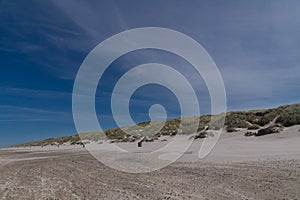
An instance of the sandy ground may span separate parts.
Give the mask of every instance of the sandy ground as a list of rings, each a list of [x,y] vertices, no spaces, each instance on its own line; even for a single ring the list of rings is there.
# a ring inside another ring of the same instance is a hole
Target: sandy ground
[[[190,148],[187,153],[176,162],[160,170],[148,173],[134,174],[122,172],[109,168],[98,161],[88,152],[80,146],[70,146],[35,148],[14,148],[0,150],[0,199],[300,199],[300,137],[299,126],[294,126],[279,134],[275,134],[259,137],[243,137],[243,132],[223,134],[215,148],[205,159],[199,160],[197,154],[201,140],[197,140]],[[151,149],[160,144],[150,143],[142,147]],[[120,144],[129,149],[134,148],[136,144]]]

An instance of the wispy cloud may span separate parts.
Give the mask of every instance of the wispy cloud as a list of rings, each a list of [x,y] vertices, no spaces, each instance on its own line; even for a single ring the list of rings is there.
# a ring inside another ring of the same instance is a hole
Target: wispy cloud
[[[70,113],[66,112],[49,110],[35,108],[29,107],[25,107],[6,105],[0,105],[0,109],[2,114],[0,114],[0,121],[4,122],[5,121],[37,121],[58,122],[64,122],[70,118]]]
[[[25,88],[9,87],[2,87],[4,86],[0,87],[0,95],[12,95],[31,96],[37,96],[47,98],[66,98],[70,97],[72,93],[70,92],[59,91],[47,90],[41,90]]]

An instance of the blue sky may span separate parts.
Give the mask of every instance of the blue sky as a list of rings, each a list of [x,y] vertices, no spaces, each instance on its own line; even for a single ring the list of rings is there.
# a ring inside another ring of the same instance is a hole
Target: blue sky
[[[300,102],[299,88],[300,63],[300,2],[296,0],[283,1],[279,0],[227,1],[216,0],[198,1],[157,0],[151,1],[112,1],[72,1],[66,0],[30,1],[1,0],[0,5],[0,62],[1,66],[0,81],[0,146],[7,146],[29,141],[74,134],[76,131],[72,116],[72,91],[76,73],[87,54],[100,42],[113,35],[132,28],[153,26],[174,29],[192,37],[204,47],[215,61],[223,77],[227,95],[228,110],[242,110],[272,107],[284,104]],[[203,114],[210,113],[209,93],[201,77],[195,75],[186,61],[172,54],[156,50],[140,50],[124,55],[112,63],[102,80],[103,84],[97,88],[96,106],[100,123],[105,129],[117,126],[111,117],[110,94],[115,83],[122,75],[132,67],[143,63],[156,62],[166,64],[178,69],[190,80],[198,96],[200,108]],[[133,95],[130,106],[132,118],[137,122],[149,120],[148,110],[151,105],[158,103],[164,105],[170,118],[179,116],[178,102],[172,93],[159,85],[148,85],[141,88]]]

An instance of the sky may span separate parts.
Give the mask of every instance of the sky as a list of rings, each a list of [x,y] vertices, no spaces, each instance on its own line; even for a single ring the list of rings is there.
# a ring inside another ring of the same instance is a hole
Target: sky
[[[72,113],[72,94],[75,77],[83,61],[92,49],[109,37],[126,30],[142,27],[162,27],[179,31],[191,37],[203,46],[213,59],[222,75],[227,95],[227,110],[247,110],[273,107],[300,102],[299,84],[300,66],[300,2],[296,0],[255,0],[251,1],[215,0],[198,1],[160,0],[145,1],[135,0],[110,0],[106,1],[82,0],[75,1],[67,0],[51,0],[47,1],[31,0],[24,1],[2,0],[0,4],[0,141],[0,147],[8,146],[30,141],[76,134]],[[210,113],[210,97],[202,77],[194,73],[189,63],[176,55],[161,50],[146,49],[131,52],[116,59],[105,72],[97,89],[95,105],[99,122],[104,129],[116,127],[110,105],[111,94],[115,84],[122,75],[133,67],[145,63],[162,63],[178,70],[190,81],[197,95],[202,114]],[[168,118],[180,117],[179,102],[169,89],[154,83],[140,88],[132,95],[129,107],[132,118],[135,122],[149,121],[148,111],[152,104],[162,104],[167,111]],[[162,78],[173,78],[162,74]]]

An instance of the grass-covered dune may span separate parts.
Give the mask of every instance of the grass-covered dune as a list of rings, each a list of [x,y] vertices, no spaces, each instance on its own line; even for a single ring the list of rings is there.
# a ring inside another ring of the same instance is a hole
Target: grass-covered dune
[[[69,143],[73,145],[78,144],[82,144],[82,143],[78,134],[77,134],[73,136],[68,136],[57,138],[49,138],[44,140],[33,142],[26,143],[15,146],[18,147],[35,146],[40,146],[57,145],[61,145],[67,143]]]
[[[226,113],[225,123],[224,127],[213,125],[210,122],[212,115],[209,115],[197,117],[186,117],[187,121],[192,123],[195,119],[199,118],[199,124],[196,138],[206,138],[208,129],[215,129],[226,128],[227,132],[234,132],[240,129],[248,129],[249,131],[244,135],[249,136],[253,135],[258,136],[278,132],[285,127],[287,127],[300,124],[300,104],[292,104],[270,109],[245,111],[238,111]],[[179,117],[165,122],[158,122],[160,121],[153,122],[149,125],[150,122],[144,122],[140,123],[135,126],[110,129],[103,132],[93,132],[77,134],[73,136],[69,136],[58,138],[52,138],[36,142],[24,143],[26,144],[16,145],[20,147],[27,146],[36,146],[59,145],[66,143],[73,144],[83,144],[84,141],[96,141],[108,139],[112,142],[132,142],[142,139],[146,141],[153,141],[164,135],[171,136],[178,133],[183,134],[189,134],[189,123],[183,124],[185,125],[180,124],[181,120]],[[158,132],[156,131],[158,127],[163,127]]]

